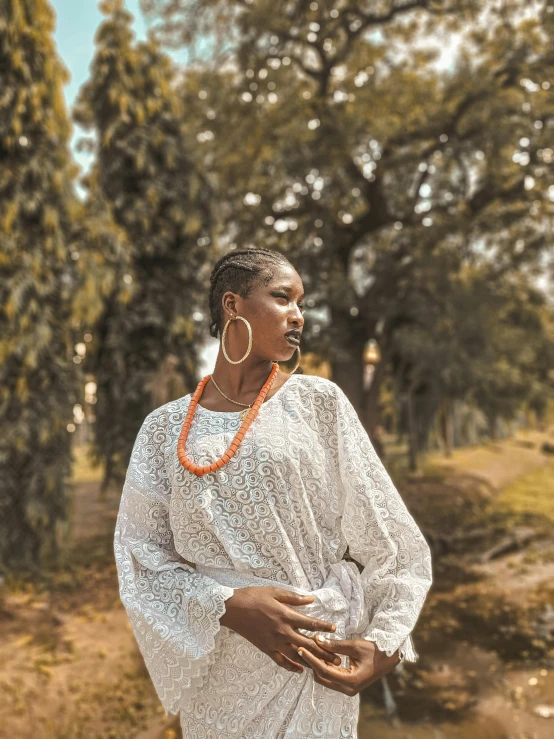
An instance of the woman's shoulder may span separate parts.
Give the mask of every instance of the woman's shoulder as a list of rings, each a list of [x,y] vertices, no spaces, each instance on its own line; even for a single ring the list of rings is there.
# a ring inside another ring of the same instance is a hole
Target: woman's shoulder
[[[337,396],[341,391],[339,386],[333,381],[323,376],[300,373],[294,373],[283,385],[291,384],[288,388],[281,386],[276,393],[281,395],[281,389],[284,391],[288,389],[295,392],[304,399],[311,399],[318,403],[323,402],[332,404],[336,402]],[[192,391],[181,397],[166,403],[154,409],[145,417],[144,424],[166,426],[173,420],[182,415],[188,406],[192,396]],[[286,393],[282,392],[283,399]]]
[[[154,409],[148,413],[144,420],[143,425],[153,428],[160,428],[167,429],[170,424],[178,420],[182,415],[191,399],[192,393],[189,393],[181,397],[168,402]]]
[[[309,392],[326,395],[333,394],[338,386],[331,380],[318,375],[302,374],[298,373],[291,376],[296,378],[301,388]]]
[[[297,382],[295,386],[302,399],[311,400],[315,406],[322,406],[332,410],[337,402],[337,398],[341,391],[338,385],[333,381],[322,376],[305,374],[293,375],[298,378]]]

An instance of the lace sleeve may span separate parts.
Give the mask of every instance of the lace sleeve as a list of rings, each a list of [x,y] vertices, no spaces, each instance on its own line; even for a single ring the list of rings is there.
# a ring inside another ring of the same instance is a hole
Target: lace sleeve
[[[336,384],[337,408],[338,459],[342,492],[342,512],[341,527],[349,547],[349,554],[364,567],[361,575],[370,622],[362,637],[373,642],[390,657],[398,649],[402,661],[416,662],[419,657],[414,648],[411,633],[416,623],[432,582],[431,552],[428,545],[376,452],[353,406],[343,391]]]
[[[166,713],[178,713],[183,700],[193,697],[212,662],[216,635],[220,629],[220,618],[225,612],[225,601],[233,595],[234,590],[196,572],[194,568],[184,563],[175,549],[169,518],[170,483],[166,469],[163,447],[167,439],[163,413],[157,410],[147,416],[136,438],[125,480],[114,534],[114,550],[118,576],[120,597],[130,620],[133,632],[158,695]]]

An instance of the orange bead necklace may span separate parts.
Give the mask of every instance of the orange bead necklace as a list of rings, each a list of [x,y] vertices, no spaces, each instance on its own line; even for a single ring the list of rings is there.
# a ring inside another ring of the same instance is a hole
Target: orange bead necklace
[[[214,472],[228,462],[235,454],[247,430],[258,413],[259,409],[271,387],[279,367],[278,363],[274,362],[270,373],[251,408],[234,437],[228,449],[218,460],[207,465],[197,465],[188,458],[185,451],[186,443],[194,414],[205,385],[211,379],[211,374],[205,376],[199,383],[191,398],[188,409],[178,441],[177,448],[178,457],[183,467],[196,475],[201,476],[210,472]]]

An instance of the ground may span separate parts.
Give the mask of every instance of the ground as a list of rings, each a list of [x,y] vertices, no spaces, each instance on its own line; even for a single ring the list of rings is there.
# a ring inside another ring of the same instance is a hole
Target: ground
[[[554,458],[540,451],[543,441],[554,438],[549,433],[529,432],[504,441],[455,452],[448,461],[434,455],[426,461],[422,474],[399,480],[398,487],[433,548],[435,580],[413,636],[421,656],[417,664],[404,664],[362,693],[359,739],[460,739],[545,738],[554,731],[554,592]],[[73,530],[70,553],[62,566],[46,575],[42,583],[9,580],[0,591],[0,737],[26,739],[180,739],[177,719],[165,716],[147,674],[119,599],[111,538],[120,494],[116,489],[100,497],[96,474],[79,455],[74,484]],[[549,705],[553,718],[545,718]]]

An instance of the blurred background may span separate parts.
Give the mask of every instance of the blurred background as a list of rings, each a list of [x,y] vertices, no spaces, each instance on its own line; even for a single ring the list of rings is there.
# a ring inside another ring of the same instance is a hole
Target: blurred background
[[[420,662],[401,666],[361,694],[360,739],[541,739],[554,736],[554,99],[554,1],[548,0],[105,0],[0,0],[0,736],[22,739],[179,739],[178,720],[164,717],[119,599],[112,546],[113,528],[131,448],[143,418],[154,408],[192,391],[213,366],[219,342],[209,336],[208,292],[210,267],[227,250],[247,246],[279,249],[295,264],[307,295],[300,372],[328,377],[344,388],[434,553],[434,582],[413,635]]]

